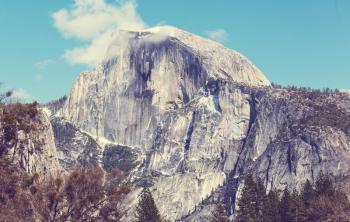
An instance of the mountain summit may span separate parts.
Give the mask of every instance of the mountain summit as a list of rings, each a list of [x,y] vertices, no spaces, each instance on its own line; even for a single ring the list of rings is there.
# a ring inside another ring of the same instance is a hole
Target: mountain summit
[[[143,146],[142,141],[153,120],[166,112],[175,108],[184,106],[193,100],[208,83],[219,79],[243,84],[254,87],[262,87],[269,86],[269,82],[259,70],[248,60],[237,52],[225,48],[219,44],[172,27],[165,26],[150,29],[140,32],[121,32],[108,50],[109,59],[94,71],[81,74],[74,84],[73,88],[63,111],[66,118],[83,129],[96,135],[103,136],[112,141],[130,146]]]
[[[234,212],[246,173],[251,172],[260,177],[268,189],[299,189],[306,180],[314,181],[317,175],[322,171],[334,176],[339,181],[347,181],[350,170],[350,122],[350,99],[346,93],[271,86],[265,76],[245,56],[214,42],[170,26],[161,26],[137,32],[120,31],[108,50],[106,60],[93,71],[82,73],[75,82],[68,98],[47,107],[53,112],[51,122],[62,168],[66,169],[78,162],[89,160],[98,161],[107,170],[117,166],[128,174],[134,186],[134,193],[130,196],[128,205],[133,206],[137,193],[143,186],[150,189],[161,214],[172,220],[206,221],[214,203],[220,201],[225,203],[230,213]],[[132,212],[126,220],[133,218]]]

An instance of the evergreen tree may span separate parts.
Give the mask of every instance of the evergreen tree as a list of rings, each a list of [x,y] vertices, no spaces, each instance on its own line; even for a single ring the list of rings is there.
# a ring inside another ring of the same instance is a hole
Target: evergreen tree
[[[284,191],[280,201],[278,193],[276,190],[271,190],[267,196],[262,180],[258,178],[255,182],[251,173],[246,177],[244,186],[242,190],[242,195],[238,204],[239,208],[237,212],[236,221],[267,222],[303,222],[334,221],[350,221],[350,204],[346,194],[342,190],[335,186],[329,176],[325,175],[321,172],[316,181],[314,188],[311,182],[308,180],[304,183],[300,192],[295,189],[292,193],[286,188]]]
[[[154,200],[150,191],[148,188],[144,188],[141,193],[138,205],[136,209],[136,216],[137,222],[162,222],[162,219],[160,215]]]
[[[292,214],[292,221],[302,222],[303,221],[307,221],[307,213],[303,203],[302,197],[301,196],[296,189],[294,189],[291,198],[291,203],[290,210]]]
[[[292,198],[290,193],[287,187],[286,187],[283,193],[280,203],[279,212],[280,212],[280,216],[281,220],[285,222],[289,222],[293,221],[292,203]]]
[[[334,194],[335,190],[333,183],[328,175],[326,175],[321,171],[318,176],[316,180],[315,189],[317,194],[320,195],[324,195],[331,196]]]
[[[258,221],[257,208],[258,210],[257,197],[257,190],[256,188],[257,186],[253,178],[252,174],[248,174],[245,179],[244,187],[243,188],[241,198],[239,199],[238,206],[239,208],[237,214],[236,221],[241,222],[254,222]]]
[[[268,200],[267,197],[266,193],[266,189],[261,178],[258,177],[256,183],[256,191],[257,199],[256,197],[257,203],[256,210],[256,214],[258,218],[258,221],[263,221],[263,219],[264,207],[265,207]]]
[[[277,222],[281,221],[279,214],[279,199],[278,192],[275,190],[271,190],[267,196],[267,200],[264,204],[263,211],[263,221],[270,222]]]
[[[229,216],[225,208],[225,205],[220,203],[216,205],[215,209],[212,213],[211,220],[213,222],[229,222]]]
[[[310,181],[308,180],[306,180],[305,184],[303,186],[301,193],[303,203],[307,209],[310,205],[311,200],[315,197],[315,191]]]
[[[309,180],[306,180],[306,181],[301,191],[301,197],[304,210],[305,214],[305,217],[304,217],[306,221],[311,221],[310,215],[311,211],[311,206],[316,196],[315,194],[315,190]]]

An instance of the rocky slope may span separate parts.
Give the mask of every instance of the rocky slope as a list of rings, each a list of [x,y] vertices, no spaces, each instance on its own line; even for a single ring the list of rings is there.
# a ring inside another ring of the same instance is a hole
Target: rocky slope
[[[55,176],[61,172],[61,167],[58,161],[58,156],[54,140],[54,136],[50,121],[44,110],[40,108],[35,104],[22,105],[22,104],[0,105],[0,156],[5,155],[14,163],[31,175],[37,174],[41,177]]]
[[[339,182],[348,181],[350,153],[349,119],[350,115],[350,97],[343,93],[324,93],[303,89],[271,87],[269,82],[257,68],[243,56],[216,43],[172,27],[159,27],[139,32],[121,32],[109,49],[107,60],[93,71],[82,73],[74,83],[71,93],[60,107],[54,106],[52,121],[61,164],[66,169],[78,161],[98,161],[107,169],[118,167],[127,172],[136,187],[150,186],[161,213],[171,220],[196,221],[206,221],[213,202],[224,201],[233,213],[245,173],[251,171],[263,178],[269,188],[299,187],[307,178],[313,180],[321,170],[330,174]],[[135,204],[136,190],[129,201]]]

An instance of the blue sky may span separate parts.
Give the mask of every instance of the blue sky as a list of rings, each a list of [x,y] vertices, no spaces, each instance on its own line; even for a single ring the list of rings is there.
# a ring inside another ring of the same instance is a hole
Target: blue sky
[[[154,26],[160,24],[173,25],[203,36],[210,36],[219,40],[225,45],[242,53],[255,63],[271,81],[285,85],[309,86],[316,88],[329,88],[350,89],[350,0],[295,0],[291,1],[271,0],[219,0],[215,1],[203,0],[144,0],[132,1],[124,0],[115,5],[115,1],[91,0],[53,0],[40,0],[32,1],[14,0],[8,1],[2,0],[0,10],[0,81],[5,83],[5,87],[16,89],[19,96],[44,102],[57,98],[68,93],[74,80],[80,71],[89,69],[87,63],[92,59],[80,54],[75,58],[75,49],[82,49],[81,53],[89,52],[87,49],[103,37],[103,33],[113,28],[124,28],[129,25],[137,27],[142,26]],[[72,18],[73,10],[78,8],[77,3],[82,4],[97,2],[114,16],[106,16],[116,21],[97,20],[106,28],[102,29],[76,30],[73,25],[81,18]],[[66,13],[56,14],[64,9]]]

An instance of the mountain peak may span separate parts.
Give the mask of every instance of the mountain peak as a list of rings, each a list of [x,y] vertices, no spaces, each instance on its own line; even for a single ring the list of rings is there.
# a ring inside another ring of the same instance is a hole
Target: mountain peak
[[[204,67],[208,74],[215,79],[225,79],[241,83],[252,86],[263,87],[269,86],[270,82],[260,70],[248,59],[237,51],[228,48],[214,41],[175,27],[166,25],[167,26],[156,26],[136,32],[132,31],[126,31],[130,33],[136,33],[137,37],[136,41],[143,42],[150,42],[158,44],[162,44],[170,38],[177,40],[183,46],[189,49],[201,62],[201,66]],[[121,51],[119,48],[126,44],[118,44],[117,47],[113,47],[111,54],[115,54],[116,51]],[[134,39],[135,35],[129,35],[129,40]],[[122,38],[124,42],[126,38]],[[131,48],[135,46],[127,46]]]
[[[187,32],[174,26],[167,25],[163,25],[161,26],[156,26],[142,30],[141,32],[159,33],[166,34],[170,36],[174,36],[180,33],[184,33]]]

